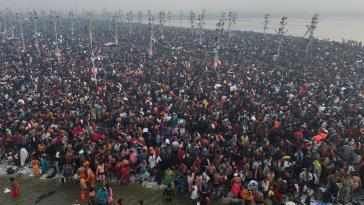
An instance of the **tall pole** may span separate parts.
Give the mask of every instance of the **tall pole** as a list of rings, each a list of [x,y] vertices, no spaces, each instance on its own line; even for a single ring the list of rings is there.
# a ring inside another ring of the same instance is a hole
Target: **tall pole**
[[[161,37],[162,41],[164,38],[164,31],[163,31],[166,20],[165,19],[165,13],[164,11],[160,11],[159,14],[159,21],[160,25]]]
[[[116,45],[118,42],[118,38],[119,40],[118,35],[118,26],[120,18],[120,16],[116,15],[117,16],[113,16],[113,21],[115,32],[115,38],[114,36],[115,40],[114,38]]]
[[[129,34],[131,35],[132,34],[132,30],[133,16],[133,11],[129,11],[127,14],[127,21],[129,25]]]
[[[55,43],[56,47],[55,50],[55,57],[56,57],[58,62],[60,61],[61,53],[61,52],[58,45],[58,34],[57,27],[59,23],[59,16],[56,14],[51,14],[51,19],[53,24]]]
[[[13,39],[15,36],[15,25],[13,21],[13,13],[10,13],[10,18],[9,16],[10,21],[9,24],[10,22],[11,36]]]
[[[148,21],[149,19],[148,28],[150,32],[150,38],[149,49],[148,53],[151,58],[153,55],[153,49],[154,33],[154,16],[150,13],[152,12],[148,11],[148,16],[149,14]]]
[[[228,36],[229,40],[231,38],[231,34],[233,27],[236,23],[236,12],[231,11],[231,12],[228,13]]]
[[[193,36],[194,32],[195,24],[196,16],[195,12],[191,10],[190,13],[190,21],[192,34]]]
[[[54,15],[56,16],[53,16],[53,21],[54,31],[54,35],[56,47],[57,50],[58,48],[58,40],[57,29],[57,25],[59,20],[59,16],[58,15]]]
[[[88,14],[89,18],[89,22],[87,26],[87,28],[89,35],[89,41],[90,45],[91,55],[92,59],[94,57],[93,44],[93,35],[94,29],[93,20],[93,16],[92,12],[89,12]],[[94,61],[92,61],[93,65],[94,66],[95,66]]]
[[[180,27],[180,31],[182,31],[182,25],[183,13],[181,9],[179,15]]]
[[[310,25],[307,25],[307,30],[305,34],[304,33],[304,37],[306,37],[308,33],[308,38],[310,39],[314,38],[314,31],[316,30],[317,26],[318,22],[319,23],[318,19],[319,15],[318,13],[315,13],[311,20]]]
[[[25,49],[24,36],[22,25],[22,15],[21,13],[17,14],[19,13],[16,14],[18,19],[20,30],[20,34],[23,51]]]
[[[95,66],[95,61],[93,47],[93,34],[94,30],[93,19],[93,13],[91,12],[88,13],[89,21],[89,22],[87,26],[87,29],[89,33],[90,47],[91,52],[91,56],[92,68],[95,82],[95,86],[97,86],[97,68]]]
[[[1,35],[2,26],[4,21],[3,16],[1,10],[0,13],[0,33]]]
[[[7,26],[6,28],[7,22],[6,23],[7,18],[7,14],[5,12],[4,16],[3,20],[4,18],[3,22],[5,23],[3,23],[4,31],[4,37],[7,37]]]
[[[314,38],[314,31],[316,30],[317,26],[318,22],[319,23],[318,19],[319,15],[318,13],[315,13],[311,20],[310,25],[307,25],[307,30],[305,34],[304,35],[304,39],[308,33],[308,41],[306,45],[306,51],[307,57],[309,52],[309,47]]]
[[[42,26],[43,28],[42,27],[43,33],[46,33],[46,13],[42,8],[41,12],[42,20]]]
[[[1,35],[2,26],[4,19],[3,21],[3,16],[1,10],[0,11],[0,33]]]
[[[287,23],[287,18],[288,17],[284,16],[281,18],[280,25],[280,26],[277,31],[277,35],[278,35],[280,39],[279,40],[278,54],[278,58],[279,57],[282,44],[283,36],[289,31],[286,29]]]
[[[167,12],[168,26],[169,27],[168,30],[169,30],[171,26],[171,12],[169,11]]]
[[[221,35],[223,32],[224,27],[225,23],[225,13],[222,13],[220,18],[217,24],[216,25],[216,34],[215,41],[214,58],[214,68],[217,68],[219,61],[218,52],[220,45],[220,41]]]
[[[203,44],[204,32],[203,28],[204,30],[205,20],[204,22],[205,18],[205,10],[203,10],[201,14],[199,14],[197,19],[198,19],[199,35],[199,44],[201,45]]]
[[[168,25],[170,28],[171,24],[171,13],[170,10],[167,14],[168,18],[168,21],[169,25]]]
[[[32,14],[33,23],[34,31],[35,36],[37,33],[37,25],[38,15],[36,11],[34,10]]]
[[[270,18],[270,14],[265,14],[264,19],[264,32],[265,34],[268,29],[268,26]]]
[[[139,24],[139,33],[141,33],[141,29],[142,25],[143,15],[142,11],[138,11],[137,16]]]
[[[69,14],[70,18],[71,26],[71,37],[73,40],[74,36],[74,14],[73,10],[70,10]]]

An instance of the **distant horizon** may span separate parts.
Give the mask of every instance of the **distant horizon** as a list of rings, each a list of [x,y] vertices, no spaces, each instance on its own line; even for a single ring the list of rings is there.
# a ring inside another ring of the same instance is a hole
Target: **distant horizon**
[[[269,14],[272,16],[280,16],[285,15],[289,18],[295,18],[312,17],[314,13],[319,13],[320,17],[331,18],[336,18],[334,17],[342,18],[349,17],[347,18],[360,17],[364,17],[364,11],[359,10],[355,11],[345,12],[325,11],[323,12],[315,11],[299,10],[295,11],[293,10],[289,11],[285,11],[261,9],[238,10],[228,9],[214,10],[202,9],[183,9],[179,10],[159,9],[140,9],[118,8],[109,9],[105,8],[94,9],[88,8],[75,7],[63,8],[50,8],[32,7],[31,9],[28,7],[24,8],[7,6],[0,6],[0,10],[4,10],[15,11],[24,11],[22,12],[33,10],[43,10],[47,12],[55,10],[61,12],[67,12],[75,9],[79,12],[92,10],[96,13],[101,13],[106,9],[107,11],[116,12],[120,10],[124,13],[129,11],[133,11],[136,14],[137,11],[141,11],[145,14],[149,10],[151,10],[152,14],[156,14],[160,11],[172,12],[171,13],[172,16],[178,16],[181,10],[185,14],[192,10],[197,14],[201,13],[202,10],[206,10],[206,17],[219,17],[222,12],[226,13],[230,11],[237,12],[237,17],[252,18],[257,18],[262,17],[263,19],[264,14]]]
[[[247,17],[251,16],[256,17],[269,13],[275,15],[285,15],[293,17],[302,17],[311,16],[316,12],[323,16],[332,17],[364,17],[364,1],[352,0],[307,0],[303,1],[299,0],[238,0],[185,0],[181,1],[159,0],[135,0],[131,1],[127,0],[64,0],[60,1],[56,0],[0,0],[0,9],[43,9],[47,10],[51,9],[62,10],[76,9],[94,10],[99,12],[105,9],[115,11],[120,10],[127,11],[131,10],[136,11],[140,10],[145,11],[149,9],[154,13],[163,10],[178,14],[180,10],[185,11],[194,10],[197,14],[204,8],[209,15],[216,15],[222,12],[235,11],[241,16]]]
[[[122,10],[123,15],[129,11],[133,11],[136,16],[137,11],[142,11],[145,17],[147,10],[151,10],[154,16],[157,16],[159,11],[171,12],[171,20],[175,20],[179,19],[179,13],[183,10],[183,20],[188,24],[189,11],[192,10],[198,15],[202,10],[206,10],[206,21],[212,21],[206,26],[213,30],[216,22],[212,22],[220,17],[221,13],[226,12],[233,11],[237,12],[237,29],[244,31],[261,31],[264,15],[268,12],[271,16],[271,33],[277,27],[279,20],[283,15],[288,17],[288,35],[300,36],[304,32],[315,12],[319,13],[319,23],[316,33],[317,37],[321,39],[328,38],[337,40],[346,39],[354,40],[364,42],[364,2],[357,2],[354,0],[346,0],[351,3],[343,4],[337,0],[330,0],[330,2],[335,2],[334,6],[330,4],[322,5],[325,0],[305,0],[313,4],[307,5],[303,5],[301,1],[294,4],[295,0],[276,0],[273,2],[266,0],[254,0],[254,3],[243,4],[249,0],[224,0],[225,4],[221,6],[221,1],[211,0],[195,0],[191,3],[192,0],[176,1],[174,6],[170,2],[162,4],[163,0],[153,0],[156,4],[150,2],[145,0],[133,0],[133,2],[122,0],[103,0],[102,6],[95,6],[101,3],[97,0],[89,0],[87,4],[83,3],[86,0],[64,0],[61,2],[50,0],[45,3],[43,2],[47,0],[0,0],[0,10],[12,11],[21,11],[39,10],[44,9],[47,13],[51,10],[57,10],[68,16],[68,10],[75,10],[79,14],[92,10],[99,15],[105,9],[113,13]],[[214,2],[214,5],[205,5],[200,2]],[[316,6],[316,2],[321,5]],[[2,11],[2,16],[6,13]],[[234,4],[238,5],[233,8]]]

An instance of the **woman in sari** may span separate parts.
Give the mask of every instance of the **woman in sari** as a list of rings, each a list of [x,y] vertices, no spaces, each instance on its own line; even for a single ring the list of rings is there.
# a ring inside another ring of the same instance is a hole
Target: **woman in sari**
[[[41,176],[40,171],[40,163],[38,159],[34,158],[31,163],[32,164],[32,168],[33,174],[34,176],[39,177]]]
[[[11,183],[11,196],[14,198],[18,198],[20,194],[20,187],[18,183],[16,182],[15,178],[11,177],[10,179]]]
[[[79,168],[78,173],[79,171],[80,183],[81,195],[81,199],[82,201],[86,200],[86,196],[87,184],[87,173],[85,167],[84,168],[83,166]]]

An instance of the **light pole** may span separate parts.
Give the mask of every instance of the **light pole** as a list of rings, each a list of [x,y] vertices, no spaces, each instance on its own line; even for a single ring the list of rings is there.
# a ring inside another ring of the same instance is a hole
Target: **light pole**
[[[199,44],[201,45],[203,44],[204,32],[203,28],[204,30],[205,20],[204,22],[205,18],[205,10],[203,10],[201,14],[199,14],[197,18],[198,22],[199,32]]]
[[[160,11],[159,14],[159,21],[160,25],[161,37],[162,41],[164,38],[164,33],[163,28],[166,22],[165,17],[165,13],[164,11]]]
[[[224,29],[225,21],[225,13],[222,13],[220,18],[217,24],[216,25],[216,36],[215,41],[214,58],[214,68],[218,68],[217,67],[219,63],[218,51],[220,46],[220,39]]]
[[[183,13],[181,9],[179,15],[180,27],[180,31],[182,31],[182,25]]]
[[[308,36],[306,35],[309,34],[308,38],[310,39],[314,38],[314,32],[317,28],[317,24],[319,23],[318,19],[319,15],[318,13],[315,13],[311,20],[310,25],[305,26],[307,27],[307,31],[305,32],[304,37]]]
[[[93,35],[94,29],[93,20],[93,16],[92,12],[89,12],[88,14],[89,20],[89,24],[88,22],[87,28],[89,35],[89,41],[90,45],[91,57],[94,57],[93,44]],[[93,67],[94,65],[94,60],[93,62]]]
[[[22,14],[20,13],[16,13],[16,15],[18,20],[20,31],[20,36],[23,50],[25,50],[24,35],[22,25]]]
[[[118,42],[118,38],[119,40],[118,35],[118,27],[120,19],[120,16],[116,15],[117,16],[113,16],[113,22],[115,31],[115,35],[114,37],[115,39],[114,38],[116,45]]]
[[[194,11],[191,10],[190,13],[190,20],[191,28],[192,36],[194,34],[194,30],[195,26],[196,15]]]
[[[137,16],[139,24],[139,33],[141,33],[141,29],[142,25],[143,15],[142,11],[138,11]]]
[[[287,18],[288,17],[284,16],[281,18],[280,25],[280,26],[277,31],[277,34],[279,38],[279,44],[277,56],[276,58],[279,58],[280,54],[280,52],[282,44],[283,36],[289,31],[286,29],[287,23]]]
[[[71,28],[71,37],[73,40],[74,36],[74,14],[73,10],[70,10],[69,14],[70,18]]]
[[[236,24],[236,14],[237,16],[236,12],[231,11],[231,12],[228,13],[228,37],[230,41],[231,35],[231,33],[235,24]]]
[[[149,14],[148,19],[149,23],[148,24],[148,28],[150,32],[150,38],[149,49],[148,53],[151,58],[153,55],[153,49],[154,33],[154,15],[153,17],[150,11],[148,12]]]
[[[35,11],[31,12],[30,18],[32,21],[34,30],[34,34],[37,35],[37,25],[38,15],[36,11],[34,10]]]
[[[132,26],[133,22],[133,20],[134,14],[133,16],[133,11],[128,11],[130,12],[127,12],[126,16],[128,24],[129,24],[129,34],[132,35],[132,31],[133,27],[132,28],[133,24]]]
[[[56,15],[51,15],[53,23],[54,29],[54,35],[56,47],[55,50],[55,57],[56,57],[58,62],[60,61],[61,53],[61,52],[58,45],[58,40],[57,27],[59,23],[59,15],[55,14]]]
[[[264,19],[264,33],[266,33],[266,31],[267,31],[270,18],[270,14],[265,14]]]
[[[319,18],[319,14],[317,13],[315,13],[311,20],[310,25],[307,25],[307,30],[305,34],[304,33],[304,38],[308,35],[308,41],[306,45],[306,49],[307,57],[309,52],[309,47],[314,38],[314,32],[317,28],[317,24],[319,23],[318,16]]]

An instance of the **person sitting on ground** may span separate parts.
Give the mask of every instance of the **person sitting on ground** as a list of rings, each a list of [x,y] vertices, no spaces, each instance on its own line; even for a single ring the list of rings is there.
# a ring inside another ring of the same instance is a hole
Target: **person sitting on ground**
[[[174,191],[171,185],[172,184],[168,184],[166,189],[164,190],[163,195],[165,198],[167,203],[171,204],[173,199],[174,199]]]

